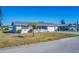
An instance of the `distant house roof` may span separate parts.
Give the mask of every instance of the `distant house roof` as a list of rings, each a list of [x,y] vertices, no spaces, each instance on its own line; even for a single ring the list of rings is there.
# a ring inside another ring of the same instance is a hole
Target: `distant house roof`
[[[20,26],[27,26],[29,24],[36,24],[38,26],[57,26],[55,24],[42,22],[13,22],[12,26],[13,25]]]
[[[12,26],[11,25],[7,25],[5,26],[1,26],[3,27],[7,27],[12,28]]]
[[[23,26],[27,25],[26,26],[30,23],[22,22],[12,22],[12,25],[21,26],[25,25]]]
[[[68,24],[59,24],[56,26],[68,26]]]
[[[73,25],[69,26],[68,24],[60,24],[56,26],[61,27],[59,26],[63,27],[62,26],[68,27],[72,27],[76,28],[79,27],[79,25]]]

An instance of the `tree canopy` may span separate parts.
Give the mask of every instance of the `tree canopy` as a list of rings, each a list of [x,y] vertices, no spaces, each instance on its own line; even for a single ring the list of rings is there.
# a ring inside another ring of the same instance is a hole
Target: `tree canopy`
[[[61,21],[61,24],[65,24],[65,22],[63,18]]]

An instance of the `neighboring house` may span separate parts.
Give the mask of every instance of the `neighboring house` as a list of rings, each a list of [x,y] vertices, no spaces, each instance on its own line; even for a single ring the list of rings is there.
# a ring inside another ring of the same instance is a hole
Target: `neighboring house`
[[[71,26],[70,25],[69,30],[79,31],[79,26],[75,26],[77,25],[73,26]]]
[[[58,31],[66,31],[70,30],[75,31],[79,31],[79,24],[78,26],[76,25],[68,26],[70,25],[64,24],[60,24],[62,25],[58,25]]]
[[[69,30],[69,26],[66,24],[59,24],[58,27],[58,31],[64,31]]]
[[[38,22],[34,22],[35,25],[36,24],[37,25],[37,29],[34,30],[34,32],[53,32],[57,30],[59,28],[51,23]],[[12,32],[16,33],[18,31],[16,30],[21,30],[21,33],[25,33],[32,32],[32,28],[27,26],[30,24],[34,24],[33,23],[33,22],[13,22],[12,25],[13,27]]]

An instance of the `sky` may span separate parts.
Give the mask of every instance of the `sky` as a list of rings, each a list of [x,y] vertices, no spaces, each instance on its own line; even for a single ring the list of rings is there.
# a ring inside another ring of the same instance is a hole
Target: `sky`
[[[0,7],[2,8],[3,16],[3,21],[2,19],[3,24],[8,25],[12,24],[10,23],[15,21],[28,22],[48,22],[56,24],[59,24],[62,18],[63,19],[64,19],[67,24],[70,23],[74,23],[78,21],[79,21],[79,7],[77,6],[2,6],[4,7]]]

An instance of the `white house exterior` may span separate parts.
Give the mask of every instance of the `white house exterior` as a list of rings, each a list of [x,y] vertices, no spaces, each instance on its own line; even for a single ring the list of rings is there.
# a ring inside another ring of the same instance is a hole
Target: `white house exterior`
[[[34,32],[53,32],[57,30],[59,28],[51,23],[47,23],[41,22],[43,23],[39,22],[36,22],[38,23],[34,23],[37,25],[37,29],[34,30]],[[13,22],[12,27],[13,25],[13,30],[11,30],[15,33],[19,30],[21,30],[21,33],[26,33],[31,32],[31,29],[33,28],[28,27],[29,24],[33,24],[30,22]]]
[[[22,28],[22,26],[16,26],[16,30],[21,30]]]
[[[48,26],[48,30],[49,32],[53,32],[57,30],[59,28],[55,26]]]

